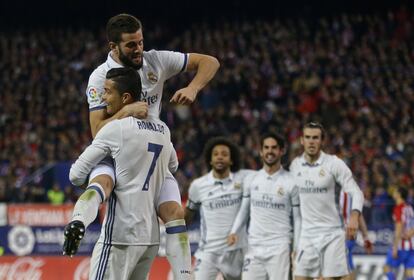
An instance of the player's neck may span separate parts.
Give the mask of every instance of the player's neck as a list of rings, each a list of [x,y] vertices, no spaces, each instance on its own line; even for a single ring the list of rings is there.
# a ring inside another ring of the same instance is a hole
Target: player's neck
[[[224,179],[230,176],[230,170],[228,169],[223,172],[219,172],[213,169],[213,177],[217,179]]]
[[[125,66],[123,64],[119,58],[120,57],[118,57],[112,54],[114,53],[110,52],[110,55],[113,60],[117,63],[123,66]]]
[[[315,155],[310,155],[306,153],[305,154],[305,159],[308,163],[312,164],[316,162],[319,158],[321,154],[321,151],[320,151]]]
[[[280,170],[281,166],[280,162],[278,162],[273,165],[269,165],[265,164],[264,166],[264,170],[265,170],[267,174],[272,175],[278,171]]]

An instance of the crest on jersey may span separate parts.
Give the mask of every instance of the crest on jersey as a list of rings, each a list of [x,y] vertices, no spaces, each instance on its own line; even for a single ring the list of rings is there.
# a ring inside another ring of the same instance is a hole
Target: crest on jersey
[[[301,176],[301,172],[298,172],[297,175],[299,178]]]
[[[259,186],[256,185],[254,188],[255,191],[259,190]]]
[[[243,185],[239,182],[237,182],[234,184],[234,188],[237,189],[241,189],[241,185]]]
[[[279,186],[277,189],[277,193],[279,196],[283,196],[285,193],[285,192],[282,186]]]
[[[322,168],[319,173],[320,178],[321,177],[324,177],[325,176],[325,172]]]
[[[155,73],[151,72],[148,72],[147,75],[147,79],[148,79],[150,83],[154,84],[157,83],[158,79],[158,78]]]
[[[98,98],[98,94],[96,88],[92,87],[90,87],[88,91],[88,95],[91,100],[96,100]]]

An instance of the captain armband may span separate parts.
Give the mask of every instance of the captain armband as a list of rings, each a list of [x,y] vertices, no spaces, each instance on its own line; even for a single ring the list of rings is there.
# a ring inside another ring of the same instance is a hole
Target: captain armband
[[[187,208],[193,211],[197,211],[200,207],[201,203],[197,203],[190,200],[188,200]]]

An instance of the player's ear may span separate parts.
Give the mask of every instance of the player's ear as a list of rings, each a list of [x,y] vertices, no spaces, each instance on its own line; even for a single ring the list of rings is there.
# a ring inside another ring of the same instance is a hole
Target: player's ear
[[[115,55],[118,55],[118,51],[117,44],[111,41],[110,43],[109,41],[109,46],[110,50],[114,52]]]
[[[123,104],[127,104],[132,103],[132,95],[129,93],[127,92],[123,94],[122,97],[122,102]]]
[[[304,140],[302,135],[300,138],[300,141],[301,145],[304,145],[304,141],[302,140]]]

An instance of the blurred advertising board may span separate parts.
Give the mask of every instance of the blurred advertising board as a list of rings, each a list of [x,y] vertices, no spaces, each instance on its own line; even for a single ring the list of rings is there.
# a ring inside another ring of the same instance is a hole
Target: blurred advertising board
[[[55,255],[59,256],[62,254],[63,236],[64,227],[37,226],[17,225],[15,226],[4,226],[0,227],[0,251],[1,255],[14,255],[18,256],[37,255]],[[78,255],[90,255],[97,240],[100,234],[100,224],[93,224],[88,227],[85,237],[82,241],[78,251]]]
[[[20,280],[24,279],[37,280],[88,280],[90,259],[89,257],[75,257],[71,258],[62,256],[58,257],[46,256],[26,257],[4,256],[0,258],[0,280]],[[162,257],[157,257],[154,262],[151,268],[149,280],[172,280],[173,278],[168,261]]]
[[[16,225],[21,224],[33,226],[64,226],[70,221],[72,214],[73,208],[73,204],[65,204],[57,206],[52,205],[48,204],[8,204],[7,211],[8,225]]]

